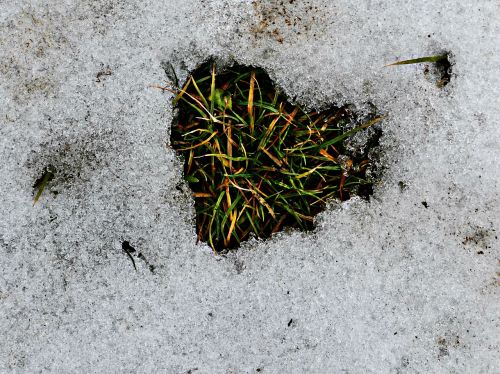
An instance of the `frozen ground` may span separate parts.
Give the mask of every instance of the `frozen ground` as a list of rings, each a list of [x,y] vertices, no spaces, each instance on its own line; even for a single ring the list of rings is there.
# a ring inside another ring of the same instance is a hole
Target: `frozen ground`
[[[499,7],[497,1],[302,1],[162,1],[116,0],[0,2],[0,175],[0,372],[284,373],[500,373],[499,286],[500,282],[499,123]],[[332,204],[319,218],[315,233],[285,232],[270,240],[248,242],[236,254],[215,258],[204,244],[195,245],[193,202],[182,180],[181,162],[167,144],[172,112],[166,95],[150,86],[166,79],[162,64],[170,60],[181,77],[210,55],[265,67],[290,96],[309,103],[370,101],[387,114],[381,146],[384,175],[370,203],[354,200],[342,205]],[[393,61],[443,52],[452,52],[453,80],[443,89],[437,88],[422,66],[382,67]],[[33,184],[48,163],[61,170],[38,204],[32,208]],[[136,257],[137,273],[120,246],[127,239],[155,269]]]

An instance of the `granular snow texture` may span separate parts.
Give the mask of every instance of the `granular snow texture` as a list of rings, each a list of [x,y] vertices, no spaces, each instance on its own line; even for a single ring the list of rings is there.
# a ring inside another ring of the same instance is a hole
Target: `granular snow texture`
[[[497,1],[337,1],[317,0],[213,1],[63,0],[1,2],[0,9],[0,152],[2,181],[0,185],[0,372],[109,373],[498,373],[500,360],[499,145],[499,9]],[[356,103],[360,108],[369,101],[386,114],[380,146],[382,178],[369,202],[358,199],[332,204],[317,218],[317,229],[313,233],[283,232],[266,241],[251,240],[229,256],[214,256],[206,244],[196,243],[193,200],[182,177],[182,163],[168,143],[172,118],[171,95],[151,87],[165,81],[170,63],[182,81],[193,68],[210,57],[263,67],[291,99],[314,107],[327,103]],[[438,89],[432,67],[421,65],[383,67],[397,60],[438,54],[449,51],[453,71],[450,84]],[[38,203],[33,207],[33,184],[49,164],[58,171]],[[137,272],[121,244],[130,241]]]

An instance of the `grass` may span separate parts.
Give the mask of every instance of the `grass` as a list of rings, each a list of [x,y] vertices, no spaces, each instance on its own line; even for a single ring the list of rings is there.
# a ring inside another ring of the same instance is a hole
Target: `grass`
[[[268,75],[261,69],[237,65],[218,73],[214,64],[207,63],[196,70],[182,87],[172,85],[160,88],[176,94],[172,102],[178,109],[178,115],[172,126],[171,145],[185,158],[184,176],[193,192],[195,203],[198,240],[207,242],[216,252],[236,246],[253,235],[264,239],[288,226],[306,230],[312,229],[314,216],[324,209],[326,202],[331,198],[347,199],[356,191],[369,190],[372,183],[366,176],[366,171],[371,162],[366,153],[358,157],[350,156],[343,144],[346,138],[379,122],[383,117],[372,115],[364,124],[356,123],[357,118],[348,106],[336,107],[320,112],[307,110],[298,105],[289,103],[284,95],[274,87]]]
[[[399,61],[386,65],[387,66],[408,65],[406,64],[429,63],[437,63],[442,61],[447,60],[448,56],[447,54],[442,54],[444,55],[439,55],[429,56],[418,58],[406,60]]]
[[[444,53],[444,54],[422,57],[418,58],[399,61],[386,65],[386,67],[392,66],[407,65],[413,64],[428,63],[434,66],[434,73],[437,78],[435,83],[438,88],[442,88],[447,85],[450,81],[451,77],[451,64],[449,58],[449,53]],[[430,72],[427,66],[424,71],[425,75]]]
[[[33,202],[33,207],[37,203],[46,187],[50,181],[54,178],[56,172],[54,167],[50,165],[44,169],[42,174],[35,182],[33,186],[34,190],[36,190],[37,191],[34,197]]]

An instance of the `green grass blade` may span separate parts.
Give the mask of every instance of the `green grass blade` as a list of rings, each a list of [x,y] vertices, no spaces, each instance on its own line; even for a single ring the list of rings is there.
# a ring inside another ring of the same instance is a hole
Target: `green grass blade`
[[[213,242],[212,231],[212,226],[216,216],[218,213],[218,209],[225,194],[225,190],[220,193],[218,198],[213,208],[213,212],[211,220],[208,229],[209,241],[211,246],[214,251],[216,250],[215,246]]]
[[[439,61],[443,60],[447,58],[447,57],[446,53],[445,55],[437,55],[424,57],[413,59],[398,61],[384,66],[391,66],[404,65],[411,64],[424,63],[426,62],[431,63],[435,63]]]
[[[50,170],[46,169],[42,177],[35,183],[34,188],[38,188],[38,190],[34,198],[33,202],[33,206],[36,204],[41,196],[47,185],[54,177],[54,173]]]

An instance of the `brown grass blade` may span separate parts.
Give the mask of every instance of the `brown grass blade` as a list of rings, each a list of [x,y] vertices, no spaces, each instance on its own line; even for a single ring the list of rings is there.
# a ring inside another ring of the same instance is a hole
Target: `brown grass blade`
[[[248,96],[248,102],[247,111],[249,116],[250,122],[250,134],[252,134],[253,136],[254,130],[254,116],[253,105],[254,97],[255,77],[255,71],[251,71],[250,82],[250,86]]]

